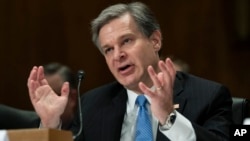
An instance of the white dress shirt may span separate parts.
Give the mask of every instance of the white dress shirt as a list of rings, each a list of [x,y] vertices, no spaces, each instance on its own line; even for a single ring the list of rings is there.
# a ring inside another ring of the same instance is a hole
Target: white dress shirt
[[[196,136],[194,130],[190,121],[178,112],[176,110],[176,119],[174,123],[170,129],[168,130],[162,130],[159,125],[160,131],[161,132],[171,140],[174,141],[184,141],[182,140],[189,141],[194,141],[196,140]],[[139,109],[135,102],[138,95],[132,91],[131,90],[127,90],[128,98],[127,103],[127,107],[126,112],[124,117],[124,121],[122,127],[121,137],[120,141],[134,141],[135,133],[135,129],[137,114]],[[148,104],[148,110],[152,117],[152,121],[153,135],[154,141],[156,141],[157,130],[158,126],[158,120],[155,116],[151,114],[150,104]],[[146,95],[145,95],[149,103],[151,103],[150,98]]]

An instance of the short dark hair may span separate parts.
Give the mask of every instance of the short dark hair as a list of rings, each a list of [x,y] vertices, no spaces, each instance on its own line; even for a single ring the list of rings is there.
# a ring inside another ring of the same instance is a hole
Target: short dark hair
[[[71,88],[75,88],[77,87],[76,76],[69,67],[66,66],[56,62],[53,62],[45,65],[43,65],[44,69],[44,74],[47,75],[51,75],[58,74],[62,77],[64,81],[68,81],[70,85]]]
[[[114,5],[108,7],[101,12],[98,17],[91,22],[92,36],[92,40],[97,47],[100,48],[98,36],[99,36],[99,32],[102,27],[109,22],[114,19],[122,16],[127,13],[128,13],[132,16],[136,23],[138,28],[141,32],[141,33],[147,37],[150,37],[154,31],[159,30],[160,30],[160,26],[153,13],[146,5],[140,2],[131,2],[133,3],[125,4],[122,3]]]

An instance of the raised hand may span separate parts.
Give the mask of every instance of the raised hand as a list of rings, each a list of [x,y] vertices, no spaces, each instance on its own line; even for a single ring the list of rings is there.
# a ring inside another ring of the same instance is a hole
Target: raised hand
[[[60,117],[64,111],[65,108],[68,100],[69,90],[69,83],[67,82],[64,83],[61,90],[61,94],[60,96],[56,94],[48,84],[47,80],[45,78],[44,74],[44,70],[42,66],[36,67],[38,66],[34,66],[30,73],[27,84],[31,101],[37,113],[41,119],[42,125],[43,127],[50,128],[57,128],[60,122]]]
[[[156,89],[152,90],[142,82],[139,83],[139,86],[143,93],[147,95],[151,98],[151,108],[152,112],[157,118],[162,125],[165,124],[167,118],[170,113],[174,110],[173,103],[173,91],[174,83],[176,72],[173,65],[172,61],[168,58],[164,61],[159,61],[158,66],[160,70],[160,72],[156,73],[152,66],[148,66],[148,72],[151,79],[155,88]]]

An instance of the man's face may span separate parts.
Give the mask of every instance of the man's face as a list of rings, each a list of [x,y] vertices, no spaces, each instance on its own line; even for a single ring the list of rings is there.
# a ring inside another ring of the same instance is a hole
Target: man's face
[[[127,88],[133,90],[140,91],[138,88],[138,83],[141,81],[148,85],[152,85],[152,83],[147,72],[147,68],[150,64],[155,68],[157,68],[157,62],[159,61],[158,52],[161,47],[161,35],[159,31],[156,31],[149,37],[144,36],[139,30],[134,20],[128,13],[116,19],[112,20],[106,24],[100,29],[99,36],[100,48],[106,60],[107,65],[114,76],[119,82]]]
[[[77,91],[75,89],[71,88],[70,91],[68,102],[63,114],[61,117],[63,121],[66,124],[72,120],[74,116],[75,110],[76,112],[77,98]],[[56,74],[50,75],[45,75],[45,77],[48,82],[48,83],[55,92],[56,94],[61,95],[61,89],[64,82],[65,81],[61,75],[57,73]]]
[[[59,95],[61,95],[61,88],[64,82],[63,78],[58,74],[55,74],[51,75],[46,75],[45,77],[52,89]]]

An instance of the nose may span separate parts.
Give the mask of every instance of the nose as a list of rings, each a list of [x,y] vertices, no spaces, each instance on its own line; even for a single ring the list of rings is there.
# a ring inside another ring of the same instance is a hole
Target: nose
[[[116,48],[114,52],[114,59],[118,61],[119,61],[123,60],[126,56],[126,53],[122,50],[120,48]]]

